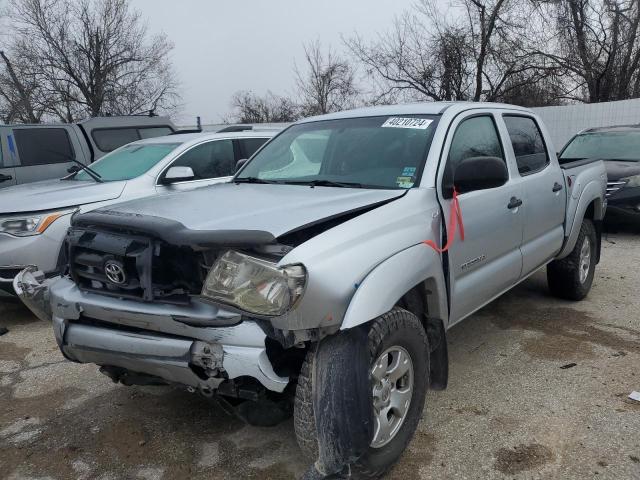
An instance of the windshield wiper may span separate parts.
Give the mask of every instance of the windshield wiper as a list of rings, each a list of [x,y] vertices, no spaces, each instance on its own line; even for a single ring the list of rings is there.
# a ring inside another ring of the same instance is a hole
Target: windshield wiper
[[[368,185],[356,182],[347,182],[327,180],[315,179],[316,180],[300,181],[287,181],[283,183],[297,185],[320,186],[332,187],[349,188],[380,188],[380,187]]]
[[[103,183],[102,176],[89,167],[81,162],[70,156],[57,151],[47,150],[47,153],[54,154],[66,159],[78,165],[80,169],[86,171],[95,181],[99,183]],[[79,172],[75,172],[70,175],[75,175]],[[63,178],[68,178],[67,176]]]
[[[242,183],[267,184],[281,184],[284,182],[273,180],[269,180],[263,179],[256,177],[242,177],[232,180],[232,182],[237,184]]]

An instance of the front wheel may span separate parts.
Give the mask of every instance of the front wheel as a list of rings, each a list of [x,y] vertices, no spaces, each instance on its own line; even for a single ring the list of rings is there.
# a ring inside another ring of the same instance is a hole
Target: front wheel
[[[413,436],[421,418],[429,379],[429,347],[425,330],[417,317],[408,311],[397,308],[373,321],[368,334],[368,344],[371,361],[370,376],[373,411],[373,437],[364,455],[351,468],[353,478],[371,479],[380,477],[398,460]],[[314,461],[317,457],[318,451],[313,402],[311,373],[315,356],[310,352],[301,371],[297,387],[294,411],[294,426],[299,445],[305,455]]]
[[[562,259],[551,262],[547,267],[547,276],[549,288],[552,294],[563,299],[578,301],[584,299],[590,291],[594,279],[596,261],[597,237],[596,230],[593,223],[590,219],[584,219],[574,248],[568,256]]]

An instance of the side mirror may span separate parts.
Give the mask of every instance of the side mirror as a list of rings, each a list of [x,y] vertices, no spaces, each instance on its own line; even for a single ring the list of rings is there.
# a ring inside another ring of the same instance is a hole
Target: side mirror
[[[458,193],[462,193],[480,190],[495,188],[504,185],[508,180],[509,176],[506,163],[503,159],[496,157],[471,157],[462,160],[455,170],[453,182]]]
[[[71,165],[67,170],[68,173],[71,174],[77,173],[77,172],[81,170],[79,166],[75,165]]]
[[[191,167],[179,166],[175,166],[170,168],[169,168],[163,178],[162,183],[166,185],[184,181],[187,181],[195,179],[195,175]]]
[[[248,159],[241,159],[236,162],[236,174],[248,161]]]

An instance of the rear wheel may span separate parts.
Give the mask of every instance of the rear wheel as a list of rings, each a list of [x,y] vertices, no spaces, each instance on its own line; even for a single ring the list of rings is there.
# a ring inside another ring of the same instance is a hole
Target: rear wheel
[[[591,289],[595,272],[597,240],[597,236],[593,221],[584,218],[574,249],[567,257],[550,263],[547,267],[547,277],[550,290],[553,295],[564,299],[577,301],[584,299]]]
[[[379,478],[398,460],[413,436],[422,414],[428,384],[429,368],[429,348],[426,334],[418,318],[406,310],[394,309],[372,322],[368,337],[371,365],[370,374],[373,409],[373,437],[366,452],[352,467],[352,477],[366,479]],[[318,448],[312,398],[313,353],[310,352],[301,371],[297,387],[294,411],[294,426],[298,442],[304,454],[311,460],[317,459]]]

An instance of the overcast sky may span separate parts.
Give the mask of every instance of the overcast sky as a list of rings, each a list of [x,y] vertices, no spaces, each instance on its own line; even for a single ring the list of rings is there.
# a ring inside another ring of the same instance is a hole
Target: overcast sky
[[[230,98],[238,90],[251,90],[261,95],[270,90],[277,94],[294,93],[293,67],[295,61],[302,66],[303,42],[319,39],[324,45],[342,48],[340,35],[357,32],[365,38],[373,38],[376,33],[389,28],[395,16],[410,8],[415,0],[246,0],[242,1],[204,0],[163,1],[153,0],[132,0],[132,6],[138,9],[148,20],[150,30],[156,32],[163,31],[174,42],[173,63],[182,82],[183,107],[182,123],[195,123],[195,116],[201,115],[203,123],[219,123],[222,117],[230,111]]]

